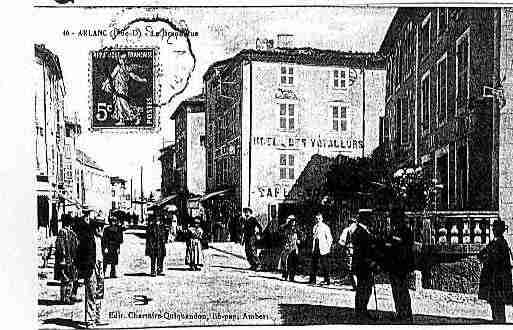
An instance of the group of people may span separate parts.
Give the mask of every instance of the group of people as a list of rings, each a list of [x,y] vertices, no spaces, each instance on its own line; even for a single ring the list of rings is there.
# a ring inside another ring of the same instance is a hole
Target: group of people
[[[166,243],[175,239],[176,235],[180,234],[185,238],[186,244],[185,264],[189,266],[192,271],[199,271],[204,264],[204,255],[203,250],[208,247],[208,242],[205,234],[201,226],[201,217],[196,217],[192,219],[192,223],[186,224],[183,230],[171,222],[171,226],[163,221],[162,216],[154,216],[149,219],[150,222],[147,228],[146,235],[146,241],[145,252],[146,256],[150,257],[150,276],[165,276],[163,267],[166,254]]]
[[[415,250],[413,233],[407,223],[403,209],[396,205],[389,209],[390,230],[386,236],[374,235],[371,230],[372,218],[372,210],[364,209],[359,210],[358,216],[350,220],[351,224],[342,231],[338,242],[343,248],[343,262],[355,293],[355,316],[361,320],[369,320],[368,304],[375,286],[375,275],[379,270],[387,273],[391,285],[397,321],[403,323],[413,323],[413,316],[408,282],[410,273],[415,269]],[[505,323],[505,305],[513,305],[512,271],[511,252],[503,235],[506,229],[505,222],[499,219],[493,222],[492,227],[494,238],[479,254],[479,258],[483,264],[480,281],[478,297],[487,301],[490,305],[494,322]],[[323,284],[330,284],[330,256],[333,241],[329,226],[324,222],[322,213],[316,213],[315,223],[311,231],[311,261],[310,284],[315,284],[319,267],[324,278]],[[284,279],[294,282],[299,258],[299,246],[303,240],[298,229],[296,217],[290,214],[280,228],[283,235],[283,246],[278,265]]]
[[[375,283],[374,277],[377,271],[387,272],[390,282],[398,321],[405,323],[413,322],[411,299],[408,287],[408,276],[415,269],[414,236],[406,221],[404,210],[398,206],[392,206],[389,211],[390,231],[386,236],[373,235],[371,228],[373,219],[372,210],[361,209],[350,225],[343,230],[338,241],[344,251],[343,261],[355,292],[355,315],[364,321],[371,318],[367,308]],[[105,273],[110,265],[110,278],[117,278],[116,268],[123,238],[123,228],[116,217],[110,217],[108,226],[103,218],[93,216],[92,210],[85,208],[81,218],[75,219],[68,215],[64,216],[55,244],[55,279],[61,281],[60,298],[63,304],[77,303],[78,279],[84,279],[86,305],[86,321],[89,326],[106,325],[101,320],[101,302],[103,298]],[[300,245],[307,241],[312,243],[308,248],[311,255],[311,269],[309,283],[316,284],[319,269],[325,280],[319,284],[330,284],[330,262],[333,240],[329,226],[325,223],[322,213],[317,213],[308,238],[302,236],[295,216],[291,214],[279,228],[282,235],[282,249],[279,259],[278,268],[285,280],[295,281],[300,255]],[[479,298],[487,301],[491,307],[493,321],[500,323],[505,323],[505,305],[513,304],[511,252],[503,235],[507,228],[503,220],[498,219],[492,223],[493,239],[481,252],[479,258],[483,264],[479,286]],[[146,255],[150,257],[151,276],[164,275],[163,265],[166,254],[166,243],[171,240],[180,232],[185,237],[186,245],[185,263],[194,271],[199,271],[204,264],[204,249],[208,247],[208,240],[201,226],[201,218],[197,217],[183,229],[169,224],[162,217],[153,216],[150,220],[146,233]],[[250,265],[250,270],[259,271],[261,266],[257,251],[257,242],[261,239],[262,227],[249,208],[244,208],[241,220],[243,230],[239,242],[244,245],[247,259]]]
[[[79,278],[84,280],[85,294],[85,310],[87,326],[107,325],[101,321],[101,304],[104,294],[104,279],[107,268],[110,264],[110,278],[117,278],[116,269],[120,247],[123,242],[123,229],[116,217],[109,217],[110,224],[105,228],[107,224],[103,218],[94,216],[92,209],[84,208],[82,217],[75,219],[69,215],[64,215],[62,221],[62,228],[58,233],[55,245],[55,258],[54,275],[55,279],[61,281],[60,298],[62,304],[73,304],[80,301],[77,296]]]

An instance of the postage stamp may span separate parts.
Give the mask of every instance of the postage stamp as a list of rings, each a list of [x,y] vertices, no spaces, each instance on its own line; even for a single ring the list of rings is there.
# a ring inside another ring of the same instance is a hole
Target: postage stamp
[[[152,129],[156,128],[155,99],[155,65],[156,49],[150,48],[108,48],[90,52],[90,59],[91,77],[90,81],[91,95],[91,106],[90,110],[91,130],[120,129]]]

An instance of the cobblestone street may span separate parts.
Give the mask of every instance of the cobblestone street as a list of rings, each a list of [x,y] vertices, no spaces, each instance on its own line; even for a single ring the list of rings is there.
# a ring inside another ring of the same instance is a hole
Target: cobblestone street
[[[189,271],[184,264],[185,243],[173,243],[168,245],[164,276],[149,277],[149,259],[143,255],[145,242],[138,231],[127,231],[122,245],[117,279],[106,279],[102,316],[109,325],[105,328],[145,328],[173,326],[226,325],[317,324],[354,323],[352,312],[354,293],[349,287],[336,281],[329,287],[306,285],[307,278],[299,276],[296,283],[283,281],[278,273],[249,271],[242,246],[231,243],[214,244],[206,253],[207,266],[200,272]],[[431,290],[424,290],[420,292],[412,292],[412,299],[415,323],[439,324],[456,323],[483,323],[490,319],[489,306],[474,295],[457,294]],[[59,305],[59,285],[53,278],[53,259],[46,268],[39,268],[39,307],[38,316],[41,329],[79,327],[84,319],[84,301],[71,305]],[[389,285],[377,285],[378,309],[376,313],[374,295],[369,304],[377,323],[389,323],[392,317],[393,303]],[[512,310],[507,306],[507,320],[513,320]],[[83,299],[84,290],[82,285],[79,289],[79,298]]]

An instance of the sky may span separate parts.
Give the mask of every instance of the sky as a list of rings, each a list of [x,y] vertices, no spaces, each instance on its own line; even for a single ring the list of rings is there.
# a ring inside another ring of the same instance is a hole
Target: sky
[[[395,12],[394,8],[334,7],[325,8],[158,8],[158,15],[174,21],[184,20],[190,31],[198,31],[198,37],[191,37],[191,48],[196,57],[196,64],[187,87],[168,104],[160,109],[160,130],[152,134],[101,133],[89,131],[89,51],[102,48],[108,41],[98,38],[63,37],[63,30],[94,29],[108,28],[112,21],[128,17],[137,17],[144,14],[142,9],[96,8],[89,9],[79,8],[34,8],[33,25],[34,43],[44,43],[46,47],[59,56],[66,88],[65,109],[67,113],[77,112],[82,125],[82,134],[79,138],[79,147],[93,158],[109,175],[135,179],[134,190],[139,192],[140,167],[143,166],[144,193],[160,188],[161,169],[158,159],[160,149],[164,144],[174,140],[174,122],[169,118],[179,103],[187,98],[201,93],[203,84],[202,76],[212,63],[233,56],[243,48],[254,48],[257,38],[276,39],[276,35],[281,33],[294,34],[296,47],[309,47],[347,51],[377,51]]]

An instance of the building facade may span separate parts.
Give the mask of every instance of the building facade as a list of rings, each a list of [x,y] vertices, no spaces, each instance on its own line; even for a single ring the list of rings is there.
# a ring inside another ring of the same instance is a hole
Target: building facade
[[[78,120],[76,113],[72,115],[65,115],[65,127],[64,150],[64,177],[65,197],[64,195],[65,203],[65,213],[70,213],[77,216],[80,213],[81,207],[78,190],[76,188],[76,169],[78,168],[78,164],[76,160],[77,140],[78,137],[81,133],[81,126]]]
[[[176,167],[176,160],[175,145],[176,144],[172,143],[167,146],[163,147],[160,151],[159,161],[161,162],[161,193],[162,197],[166,197],[172,194],[176,193],[177,182],[175,169]]]
[[[483,98],[483,86],[496,86],[494,55],[494,9],[450,8],[400,8],[394,18],[379,51],[387,58],[386,111],[384,122],[384,143],[389,143],[391,156],[398,165],[420,165],[443,186],[438,203],[439,210],[481,209],[486,210],[493,209],[497,202],[497,196],[492,184],[497,175],[493,160],[492,121],[493,101]]]
[[[511,9],[497,8],[400,8],[393,19],[379,51],[387,60],[386,109],[382,124],[382,142],[397,167],[410,166],[422,166],[433,179],[442,186],[437,203],[438,210],[498,211],[501,217],[509,221],[513,216],[513,172],[511,168],[513,136],[511,132],[511,102],[513,94],[511,83],[511,59],[513,55],[512,14]]]
[[[176,158],[175,169],[177,177],[177,186],[176,191],[196,195],[202,195],[205,191],[205,151],[204,147],[205,129],[205,109],[204,111],[205,100],[204,95],[198,95],[182,101],[170,118],[175,121],[175,160]]]
[[[76,159],[79,166],[78,170],[79,176],[77,183],[79,191],[79,199],[82,205],[86,205],[95,211],[97,215],[107,217],[112,205],[112,193],[110,176],[89,156],[81,150],[77,149]]]
[[[371,138],[371,130],[377,130],[379,112],[384,109],[384,61],[374,54],[337,52],[307,48],[276,48],[264,50],[243,50],[232,58],[213,64],[204,75],[206,98],[206,195],[204,199],[207,215],[213,221],[237,216],[243,207],[251,207],[255,215],[264,226],[275,218],[288,192],[312,156],[316,154],[332,157],[342,154],[351,157],[361,157],[369,154],[378,144],[377,136]]]
[[[112,194],[111,201],[111,206],[110,211],[120,210],[130,214],[131,211],[131,195],[129,190],[126,185],[126,180],[118,176],[110,177],[111,190]]]
[[[45,228],[56,234],[58,227],[58,220],[64,211],[65,205],[64,199],[66,195],[64,175],[65,131],[64,100],[66,93],[62,72],[58,56],[43,45],[35,45],[35,55],[34,62],[35,70],[34,81],[35,85],[34,112],[35,174],[34,178],[37,196],[37,206],[38,228]]]

